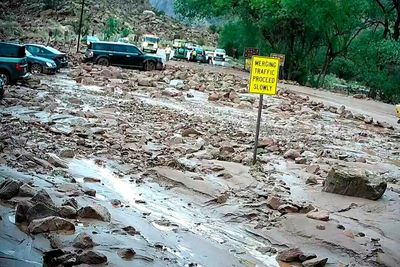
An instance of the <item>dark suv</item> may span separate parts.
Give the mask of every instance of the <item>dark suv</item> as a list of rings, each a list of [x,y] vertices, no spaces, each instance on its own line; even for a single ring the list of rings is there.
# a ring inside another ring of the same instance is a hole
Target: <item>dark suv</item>
[[[29,74],[27,72],[27,66],[28,68],[27,61],[25,51],[25,46],[21,45],[9,43],[4,43],[0,42],[0,77],[4,82],[6,84],[10,84],[15,83],[17,80],[29,78]]]
[[[133,45],[124,43],[108,42],[94,42],[90,43],[85,55],[85,62],[92,62],[97,64],[106,66],[111,65],[115,65],[124,67],[128,67],[137,68],[150,71],[157,69],[160,70],[164,68],[164,61],[162,58],[155,55],[145,54],[137,47]]]

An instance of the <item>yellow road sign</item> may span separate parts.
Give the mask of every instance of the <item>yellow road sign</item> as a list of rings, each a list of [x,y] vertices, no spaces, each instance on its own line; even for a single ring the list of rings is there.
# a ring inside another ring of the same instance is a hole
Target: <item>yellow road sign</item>
[[[279,74],[279,59],[275,58],[271,58],[258,56],[253,56],[252,60],[250,80],[249,93],[271,95],[276,95],[276,92]]]

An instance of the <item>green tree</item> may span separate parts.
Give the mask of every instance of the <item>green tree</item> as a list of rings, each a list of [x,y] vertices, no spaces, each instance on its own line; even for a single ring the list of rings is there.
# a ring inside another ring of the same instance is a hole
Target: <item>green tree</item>
[[[115,17],[112,17],[108,18],[105,24],[105,26],[103,30],[104,38],[105,40],[109,40],[119,32],[120,23],[119,22]]]
[[[245,47],[254,46],[259,47],[265,56],[272,52],[286,54],[285,70],[286,76],[303,84],[310,83],[316,87],[323,86],[326,75],[332,73],[350,80],[358,81],[371,88],[371,96],[394,102],[398,99],[400,94],[399,83],[399,63],[396,57],[398,50],[397,42],[400,38],[400,0],[327,0],[323,1],[311,0],[230,0],[175,0],[175,9],[182,16],[189,19],[216,18],[225,22],[220,31],[219,40],[220,45],[229,51],[236,48],[240,55]]]

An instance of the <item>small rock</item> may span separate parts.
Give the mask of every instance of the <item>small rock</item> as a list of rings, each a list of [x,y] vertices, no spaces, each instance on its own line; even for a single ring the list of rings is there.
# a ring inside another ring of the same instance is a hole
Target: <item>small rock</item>
[[[139,233],[133,226],[125,226],[127,227],[123,227],[122,230],[123,230],[128,234],[132,236],[133,236]]]
[[[275,196],[268,196],[267,202],[267,206],[270,208],[274,210],[278,210],[279,207],[284,204],[281,200],[281,199]]]
[[[74,158],[75,154],[74,150],[68,149],[62,149],[60,152],[59,156],[63,158]]]
[[[373,118],[368,116],[365,116],[364,121],[364,123],[368,124],[372,124],[373,122]]]
[[[14,180],[10,179],[6,179],[0,186],[0,199],[6,200],[10,199],[18,194],[21,184],[18,182]]]
[[[295,163],[298,164],[306,164],[306,158],[302,157],[298,157],[296,158],[295,159]]]
[[[354,234],[350,231],[344,231],[343,234],[348,237],[352,239],[354,239]]]
[[[138,83],[139,86],[152,87],[153,87],[153,81],[149,78],[139,78]]]
[[[82,249],[86,249],[94,247],[95,244],[94,243],[91,237],[91,236],[86,233],[81,233],[77,235],[73,241],[73,247]]]
[[[113,206],[120,206],[121,205],[121,201],[117,199],[113,199],[110,201]]]
[[[182,88],[184,84],[184,81],[182,80],[171,80],[169,84],[171,86],[177,88]]]
[[[211,101],[217,101],[222,97],[217,93],[211,93],[213,94],[209,95],[208,100]]]
[[[63,160],[61,159],[56,155],[52,153],[48,153],[48,162],[53,165],[53,166],[67,169],[68,167],[67,163]]]
[[[317,179],[315,175],[311,175],[307,178],[306,183],[306,184],[313,185],[319,184],[318,183]]]
[[[96,196],[96,190],[92,189],[85,189],[84,192],[84,194],[94,197]]]
[[[78,210],[78,216],[82,218],[95,219],[102,220],[100,221],[110,222],[111,218],[111,215],[108,210],[104,207],[100,205],[94,205],[92,206],[87,206],[82,208]]]
[[[319,258],[315,258],[313,259],[312,259],[302,262],[303,267],[324,267],[326,264],[328,260],[328,258],[322,258],[324,259]]]
[[[133,249],[129,248],[124,248],[126,249],[122,249],[118,250],[117,254],[122,258],[126,260],[131,260],[136,254],[136,253]]]
[[[62,206],[70,206],[76,209],[78,209],[78,204],[75,198],[67,198],[69,199],[65,199],[62,204]]]
[[[67,218],[71,219],[76,218],[77,214],[77,210],[73,207],[68,205],[64,206],[61,206],[58,210],[58,212],[59,216],[63,218]]]
[[[72,231],[76,230],[74,224],[67,220],[59,217],[54,216],[50,216],[45,218],[34,220],[29,224],[28,229],[30,233],[35,234],[47,232],[58,231]]]
[[[89,177],[84,177],[83,180],[84,182],[89,183],[97,183],[101,182],[101,179]]]
[[[297,158],[299,158],[301,156],[299,151],[292,149],[290,149],[284,153],[284,158],[288,158],[294,160]]]
[[[195,129],[193,128],[186,128],[188,129],[184,129],[182,132],[182,136],[185,137],[197,135],[201,135],[202,134]]]
[[[278,211],[284,214],[289,213],[296,213],[300,210],[298,208],[292,205],[288,204],[284,204],[278,207]]]
[[[290,248],[279,252],[277,256],[277,261],[288,262],[301,261],[300,258],[304,257],[304,253],[298,248]]]
[[[324,225],[318,225],[317,224],[316,229],[321,230],[325,230],[326,229]]]
[[[99,264],[106,263],[107,261],[107,257],[103,254],[99,252],[89,251],[85,252],[83,252],[83,253],[77,256],[77,261],[78,263],[89,264]]]
[[[317,174],[320,170],[320,166],[315,164],[311,165],[307,167],[306,167],[305,171],[312,174]]]
[[[329,221],[329,213],[328,211],[320,210],[322,211],[315,210],[315,211],[308,212],[306,216],[309,218],[317,220],[325,221]]]

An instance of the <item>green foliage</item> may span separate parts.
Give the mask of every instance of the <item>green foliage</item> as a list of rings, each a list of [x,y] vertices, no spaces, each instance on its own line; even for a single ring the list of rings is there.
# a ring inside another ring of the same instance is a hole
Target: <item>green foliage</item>
[[[109,40],[116,35],[119,31],[119,22],[116,18],[112,17],[111,17],[107,19],[105,26],[103,30],[104,38],[105,40]]]
[[[123,28],[121,32],[121,37],[124,37],[122,38],[129,36],[130,32],[130,29],[128,28]]]
[[[245,47],[259,47],[264,55],[271,53],[282,53],[286,55],[285,70],[285,76],[289,79],[296,80],[302,84],[309,84],[316,87],[333,85],[335,79],[343,79],[352,84],[357,81],[370,88],[370,95],[388,102],[396,102],[400,97],[400,61],[400,46],[398,41],[400,37],[400,13],[396,14],[396,1],[386,0],[326,0],[322,1],[308,0],[249,0],[245,1],[207,0],[175,0],[175,9],[180,15],[190,19],[217,18],[225,22],[220,32],[219,46],[224,48],[230,53],[237,50],[241,56]]]

